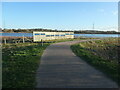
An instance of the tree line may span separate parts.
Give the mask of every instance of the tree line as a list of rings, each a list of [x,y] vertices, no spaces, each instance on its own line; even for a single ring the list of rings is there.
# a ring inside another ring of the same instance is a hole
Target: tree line
[[[33,31],[37,31],[50,32],[71,32],[72,31],[76,34],[120,34],[120,32],[112,31],[105,31],[91,30],[66,30],[62,31],[64,30],[60,30],[54,29],[56,30],[49,29],[45,29],[40,28],[36,29],[2,29],[0,30],[4,33],[32,33]]]

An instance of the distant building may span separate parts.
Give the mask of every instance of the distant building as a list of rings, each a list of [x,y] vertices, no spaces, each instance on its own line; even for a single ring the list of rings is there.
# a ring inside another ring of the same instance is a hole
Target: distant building
[[[33,40],[34,42],[38,42],[42,40],[44,41],[47,40],[62,39],[73,38],[74,38],[74,32],[38,32],[34,31],[33,34]]]

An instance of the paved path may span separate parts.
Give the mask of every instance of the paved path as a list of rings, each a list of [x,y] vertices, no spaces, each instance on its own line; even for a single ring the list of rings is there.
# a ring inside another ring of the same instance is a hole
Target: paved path
[[[47,48],[44,52],[41,59],[41,63],[38,69],[36,76],[36,80],[37,84],[36,88],[116,88],[118,87],[116,83],[112,81],[103,75],[104,74],[100,72],[89,65],[78,57],[71,51],[70,46],[72,44],[77,43],[82,41],[70,41],[68,42],[64,42],[53,44],[47,47]]]

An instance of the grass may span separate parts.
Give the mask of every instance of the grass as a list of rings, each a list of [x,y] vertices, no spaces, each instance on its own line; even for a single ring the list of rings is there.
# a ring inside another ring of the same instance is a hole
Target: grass
[[[49,40],[43,41],[44,43],[48,42],[49,44],[49,42],[52,43],[64,42],[68,41],[81,40],[92,39],[96,39],[98,38],[93,38],[81,37],[76,37],[78,38],[68,39],[70,38],[64,39],[59,39]]]
[[[2,87],[5,88],[29,88],[34,87],[36,83],[35,82],[35,74],[40,62],[40,58],[44,50],[49,44],[44,44],[44,46],[41,46],[41,44],[35,43],[28,43],[30,44],[26,43],[25,44],[21,43],[23,44],[13,44],[5,45],[3,46],[2,55],[2,61],[3,59],[2,64],[3,68],[2,73],[3,78],[2,81],[3,81],[2,83]]]
[[[10,37],[4,37],[3,35],[1,42],[4,43],[5,43],[6,40],[6,43],[22,43],[23,41],[23,37],[12,37],[8,36]],[[30,42],[28,43],[33,42],[33,38],[31,37],[24,37],[25,42]]]
[[[72,45],[71,48],[74,53],[78,56],[80,57],[88,63],[93,66],[97,69],[105,73],[105,75],[106,75],[110,78],[118,83],[118,85],[120,85],[120,81],[119,83],[120,77],[120,72],[118,71],[120,67],[119,65],[118,56],[118,46],[119,48],[118,38],[108,38],[106,39],[94,41],[83,42],[79,44]]]

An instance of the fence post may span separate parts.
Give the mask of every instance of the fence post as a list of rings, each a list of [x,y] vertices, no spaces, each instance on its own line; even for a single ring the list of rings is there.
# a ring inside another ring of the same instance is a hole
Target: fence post
[[[6,45],[7,41],[6,43],[6,38],[4,38],[4,42]]]
[[[25,43],[24,34],[23,36],[23,43]]]
[[[43,40],[41,39],[42,47],[43,45]]]

